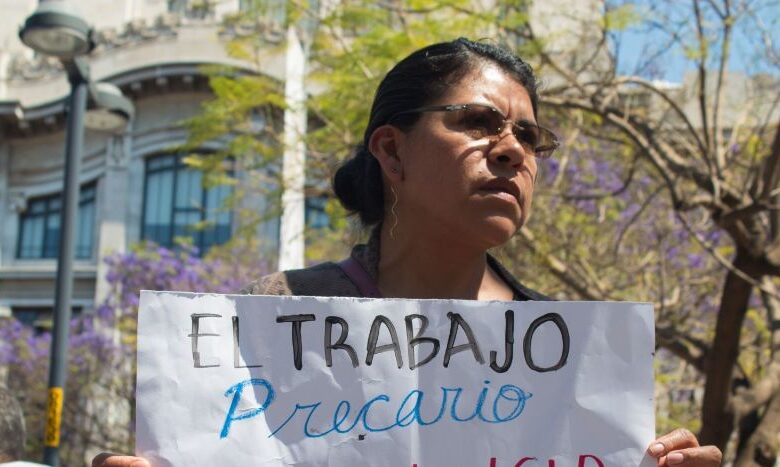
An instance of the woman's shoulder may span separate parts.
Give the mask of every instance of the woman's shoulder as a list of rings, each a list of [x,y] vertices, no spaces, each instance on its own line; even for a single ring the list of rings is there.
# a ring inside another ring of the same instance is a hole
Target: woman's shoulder
[[[259,295],[326,296],[336,296],[353,297],[360,296],[359,291],[337,263],[331,262],[326,262],[311,267],[300,269],[281,271],[264,276],[249,284],[240,292],[244,294]]]
[[[517,278],[504,267],[496,258],[489,254],[488,255],[488,262],[493,268],[512,289],[514,294],[514,299],[520,301],[552,301],[553,299],[520,283]]]

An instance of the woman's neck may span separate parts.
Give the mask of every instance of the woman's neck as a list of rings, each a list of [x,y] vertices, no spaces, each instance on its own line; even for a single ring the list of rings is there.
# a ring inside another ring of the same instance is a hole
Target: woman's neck
[[[384,223],[381,228],[380,247],[380,258],[378,272],[378,286],[384,297],[409,298],[437,298],[499,300],[511,300],[514,296],[512,290],[488,265],[486,251],[467,245],[448,235],[427,230],[413,231],[407,226],[403,229],[397,229],[391,234],[391,225]]]

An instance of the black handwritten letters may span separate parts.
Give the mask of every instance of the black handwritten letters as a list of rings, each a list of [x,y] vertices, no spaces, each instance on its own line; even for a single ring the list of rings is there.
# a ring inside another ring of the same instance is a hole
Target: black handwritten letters
[[[406,328],[408,344],[408,350],[409,368],[412,370],[427,363],[433,359],[439,351],[440,345],[439,340],[432,337],[423,336],[428,326],[429,320],[425,315],[413,314],[405,317]],[[428,343],[432,345],[432,350],[425,358],[418,362],[415,357],[415,348],[422,343]],[[419,333],[415,334],[413,328],[414,319],[421,322]]]
[[[332,367],[332,350],[344,350],[348,355],[351,361],[353,368],[359,366],[357,355],[354,349],[349,345],[345,343],[348,336],[349,328],[347,321],[342,318],[334,316],[328,316],[325,321],[324,348],[326,363],[327,367]],[[339,324],[341,328],[341,332],[337,342],[332,343],[332,330],[333,324]]]
[[[479,346],[473,332],[467,322],[462,318],[460,314],[450,312],[447,315],[451,322],[447,345],[445,350],[443,363],[444,367],[448,367],[450,360],[453,355],[466,350],[471,350],[476,361],[480,364],[484,364],[484,360],[481,353]],[[463,330],[467,339],[467,343],[459,345],[455,345],[459,328]]]
[[[402,368],[403,364],[398,336],[394,326],[391,320],[384,316],[378,315],[374,320],[372,324],[367,343],[366,352],[366,365],[371,365],[375,354],[391,350],[394,352],[398,368]],[[386,327],[390,335],[392,343],[377,346],[381,326]]]
[[[316,319],[314,314],[300,314],[296,315],[277,316],[276,323],[284,323],[288,322],[292,323],[292,343],[294,363],[296,369],[301,371],[302,365],[302,338],[301,327],[303,322],[312,321]]]
[[[523,346],[523,351],[527,365],[533,370],[539,372],[544,372],[553,371],[562,368],[566,363],[569,351],[569,335],[568,328],[563,319],[560,315],[553,313],[549,313],[534,320],[529,327],[524,339]],[[531,350],[533,336],[537,329],[547,322],[551,322],[557,326],[562,338],[562,349],[559,361],[555,364],[549,367],[544,368],[537,366],[534,362]]]
[[[276,316],[276,324],[290,323],[292,362],[297,371],[303,369],[303,349],[313,344],[304,341],[302,326],[321,326],[323,331],[322,347],[327,367],[333,367],[334,358],[348,358],[352,367],[359,367],[360,361],[355,344],[349,342],[350,326],[346,319],[338,316],[327,316],[321,325],[313,313]],[[556,313],[548,313],[537,318],[527,327],[523,338],[522,353],[527,367],[536,372],[549,372],[559,370],[565,366],[569,356],[570,340],[569,330],[562,316]],[[454,358],[472,358],[475,364],[482,365],[486,364],[482,349],[490,344],[480,340],[465,317],[458,313],[448,312],[449,328],[441,361],[443,367],[449,367]],[[409,369],[414,370],[434,361],[441,350],[442,340],[438,337],[428,334],[429,318],[423,315],[411,314],[404,317],[407,365]],[[378,314],[372,321],[365,344],[365,365],[370,366],[384,353],[390,353],[399,369],[404,366],[402,347],[398,332],[392,319]],[[499,345],[504,350],[489,350],[489,367],[497,373],[506,373],[514,363],[515,323],[515,311],[507,310],[504,315],[504,342]],[[537,362],[533,353],[533,339],[540,328],[548,322],[559,334],[561,344],[559,358],[554,364],[546,366]],[[194,368],[209,368],[219,366],[214,355],[205,360],[199,349],[199,339],[220,334],[200,332],[200,320],[222,318],[222,315],[211,313],[196,313],[191,315],[191,342]],[[240,366],[239,349],[240,325],[239,318],[235,316],[231,318],[233,341],[233,367],[240,368],[261,366],[248,364]],[[419,323],[419,327],[415,332],[415,323]]]
[[[196,313],[191,315],[192,333],[188,335],[192,340],[192,349],[193,363],[195,368],[199,368],[218,367],[218,364],[212,364],[204,365],[201,360],[201,356],[198,349],[199,337],[212,336],[219,336],[219,334],[211,333],[199,333],[199,321],[203,318],[214,318],[221,317],[222,315],[210,313]]]
[[[498,373],[504,373],[511,367],[513,360],[514,332],[514,312],[508,309],[505,313],[505,363],[499,366],[496,361],[497,357],[497,351],[490,351],[490,365],[492,369]]]

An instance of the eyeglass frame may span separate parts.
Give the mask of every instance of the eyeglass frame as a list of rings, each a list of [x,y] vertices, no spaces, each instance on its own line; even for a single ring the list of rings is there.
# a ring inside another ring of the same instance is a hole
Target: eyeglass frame
[[[454,104],[434,105],[424,106],[400,112],[392,116],[387,122],[391,122],[399,116],[408,114],[417,113],[441,111],[446,112],[451,112],[459,110],[467,110],[471,107],[476,106],[489,109],[498,114],[502,117],[502,125],[493,136],[500,136],[506,127],[507,123],[511,123],[513,127],[517,127],[521,129],[526,129],[529,127],[535,127],[538,131],[540,135],[544,133],[549,135],[551,142],[549,145],[537,146],[534,150],[535,157],[542,160],[550,158],[555,150],[562,145],[556,134],[547,128],[534,123],[523,121],[521,124],[514,120],[510,119],[497,108],[489,104],[475,103]],[[516,139],[514,131],[512,133]]]

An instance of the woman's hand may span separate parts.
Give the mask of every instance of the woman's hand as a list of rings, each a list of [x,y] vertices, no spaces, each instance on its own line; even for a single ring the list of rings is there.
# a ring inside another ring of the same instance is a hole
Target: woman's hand
[[[685,429],[678,429],[656,439],[652,442],[647,451],[650,456],[657,458],[659,466],[701,467],[717,467],[721,465],[722,455],[721,451],[715,446],[700,446],[698,441],[694,434]]]
[[[94,467],[151,467],[148,461],[139,457],[129,456],[107,453],[102,453],[93,458],[91,466]]]
[[[668,466],[693,467],[717,467],[721,466],[722,454],[716,446],[700,446],[695,436],[687,429],[678,429],[658,438],[649,446],[648,453],[653,457],[658,459],[658,465],[663,467]],[[103,453],[93,458],[92,467],[150,467],[148,461],[142,458]]]

